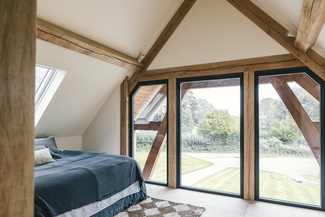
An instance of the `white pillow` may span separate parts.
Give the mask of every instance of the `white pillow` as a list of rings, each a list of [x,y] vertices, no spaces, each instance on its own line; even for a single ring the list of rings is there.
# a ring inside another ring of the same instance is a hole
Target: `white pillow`
[[[34,152],[35,166],[39,166],[45,164],[53,162],[55,162],[55,161],[52,157],[48,148],[44,148],[46,149],[43,149],[35,151]]]

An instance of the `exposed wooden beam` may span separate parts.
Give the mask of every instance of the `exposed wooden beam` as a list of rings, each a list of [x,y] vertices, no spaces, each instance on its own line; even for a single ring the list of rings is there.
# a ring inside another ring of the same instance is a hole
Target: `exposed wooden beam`
[[[157,131],[159,128],[161,124],[161,122],[150,122],[147,124],[140,124],[134,123],[134,130],[148,130]]]
[[[314,45],[325,23],[325,1],[323,0],[304,0],[301,13],[299,26],[298,29],[297,35],[295,40],[294,43],[297,47],[305,53]]]
[[[34,128],[34,108],[35,86],[35,70],[36,36],[35,32],[36,24],[36,20],[37,0],[31,0],[21,1],[19,0],[0,0],[0,60],[0,119],[0,216],[12,217],[19,216],[34,217],[34,137],[35,133]]]
[[[152,101],[152,100],[157,94],[161,88],[162,85],[144,85],[146,86],[141,86],[136,92],[136,93],[133,97],[133,120],[131,121],[135,121],[138,120],[141,115],[146,108]]]
[[[143,169],[143,174],[144,178],[149,179],[150,179],[154,171],[154,169],[157,163],[164,144],[166,140],[167,128],[167,115],[165,115],[162,121],[158,130],[155,138],[148,155],[145,165]]]
[[[168,120],[168,135],[169,133],[168,142],[168,186],[176,189],[177,185],[176,175],[176,121],[175,123],[176,115],[176,94],[174,94],[176,91],[176,79],[172,78],[168,80],[168,95],[169,115],[165,114],[165,115],[160,125],[157,133],[149,153],[143,170],[143,174],[146,179],[150,179],[154,171],[154,169],[158,160],[164,144],[166,140],[167,130],[167,118]],[[182,93],[182,100],[188,90],[187,89]]]
[[[313,154],[319,165],[320,165],[320,133],[319,135],[320,130],[315,127],[318,126],[313,123],[305,110],[287,83],[277,79],[271,83],[274,88],[277,92],[293,118],[308,144]]]
[[[281,80],[281,82],[296,82],[301,79],[302,74],[289,74],[291,75],[286,75],[272,76],[268,76],[262,77],[264,76],[259,77],[259,83],[261,84],[265,84],[273,82],[276,80]]]
[[[37,18],[37,38],[44,40],[49,42],[69,49],[92,57],[127,69],[133,72],[139,71],[144,65],[135,59],[113,49],[103,45],[84,37],[46,21],[39,18]]]
[[[181,78],[201,76],[205,76],[221,74],[226,74],[247,71],[251,71],[272,69],[276,69],[297,67],[304,66],[297,58],[290,54],[286,54],[284,55],[280,55],[264,57],[246,59],[204,64],[168,68],[155,70],[151,70],[144,72],[142,77],[141,77],[140,81],[146,81],[159,80],[171,78]]]
[[[287,30],[267,14],[255,5],[249,0],[226,0],[235,7],[249,19],[262,29],[266,33],[286,49],[293,55],[325,81],[325,59],[317,53],[311,49],[306,53],[305,53],[295,46],[293,40],[291,40],[286,36]]]
[[[280,80],[283,82],[297,82],[298,84],[303,83],[299,80],[303,80],[306,91],[308,89],[312,90],[308,93],[315,92],[313,94],[319,93],[319,86],[318,88],[314,85],[318,85],[317,83],[310,79],[307,75],[303,74],[294,74],[292,75],[268,76],[259,78],[259,83],[261,84],[270,83],[274,81],[275,79]],[[182,89],[192,89],[218,87],[219,87],[239,86],[241,81],[234,79],[217,79],[219,80],[198,81],[193,82],[189,82],[182,84]]]
[[[296,82],[303,88],[312,96],[319,102],[320,102],[320,85],[317,83],[307,75],[305,74],[301,74],[299,79]]]
[[[167,85],[162,85],[160,89],[153,98],[149,99],[151,100],[149,104],[146,103],[146,101],[141,101],[139,99],[138,103],[142,103],[141,102],[144,104],[141,106],[137,106],[137,108],[145,108],[141,111],[134,111],[134,113],[140,113],[139,119],[138,117],[136,120],[136,121],[141,120],[148,121],[153,115],[165,100],[167,95]],[[151,93],[146,93],[149,95],[151,95]]]
[[[129,136],[129,103],[128,84],[128,77],[125,77],[124,81],[121,83],[120,88],[120,154],[123,155],[129,156],[130,155]]]
[[[145,72],[159,52],[166,43],[183,19],[190,10],[196,1],[197,0],[184,0],[182,4],[176,12],[162,32],[149,51],[143,60],[144,64],[142,69],[138,72],[133,73],[133,74],[130,79],[129,85],[129,91],[131,92],[136,85],[140,79],[143,73]]]
[[[218,80],[200,81],[190,82],[182,84],[182,89],[199,89],[203,88],[220,87],[239,86],[240,84],[240,80],[238,79],[218,79]]]
[[[262,84],[271,83],[276,81],[287,82],[295,82],[301,86],[303,88],[312,96],[319,102],[320,100],[320,85],[310,78],[308,75],[304,74],[293,74],[291,75],[269,76],[259,78],[259,83]]]
[[[300,74],[273,76],[259,77],[259,83],[262,84],[270,83],[275,81],[276,80],[283,82],[295,82],[301,86],[303,88],[312,96],[319,102],[320,100],[320,85],[313,80],[307,75],[302,73]],[[187,90],[187,89],[210,88],[212,87],[239,86],[240,84],[239,80],[231,79],[220,79],[216,80],[202,81],[190,82],[182,84],[182,89]]]

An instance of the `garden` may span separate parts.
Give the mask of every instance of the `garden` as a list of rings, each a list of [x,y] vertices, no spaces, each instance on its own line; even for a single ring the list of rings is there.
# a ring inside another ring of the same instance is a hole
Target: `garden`
[[[180,142],[181,150],[181,170],[182,176],[208,168],[212,168],[215,164],[208,158],[199,158],[195,157],[196,153],[209,153],[228,154],[230,153],[239,156],[240,150],[240,117],[229,114],[227,110],[215,109],[213,105],[207,101],[201,98],[197,99],[191,90],[182,102],[181,113],[181,138]],[[265,98],[260,100],[259,107],[259,153],[260,161],[271,159],[306,159],[310,161],[316,161],[308,145],[290,114],[281,100],[272,98]],[[279,172],[272,170],[261,170],[259,171],[260,189],[260,196],[277,200],[282,200],[315,205],[319,205],[320,201],[320,182],[319,173],[307,174],[299,174],[301,179],[296,179],[284,172]],[[207,174],[198,181],[192,184],[191,187],[227,192],[240,192],[240,171],[239,167],[228,167],[226,165],[224,169]],[[155,131],[138,131],[136,139],[136,158],[142,168],[143,168],[156,133]],[[300,88],[292,88],[312,120],[317,122],[319,118],[319,104],[309,96]],[[166,182],[167,167],[166,156],[166,144],[157,163],[155,170],[151,179],[160,182]],[[153,119],[159,121],[166,110],[166,106],[163,106]],[[320,168],[316,166],[316,170]]]

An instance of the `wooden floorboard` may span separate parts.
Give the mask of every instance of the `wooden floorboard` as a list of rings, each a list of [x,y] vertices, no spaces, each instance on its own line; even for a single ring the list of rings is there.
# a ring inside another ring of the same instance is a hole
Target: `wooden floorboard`
[[[274,204],[270,203],[260,202],[256,202],[249,201],[239,198],[203,193],[189,190],[168,188],[168,187],[150,184],[147,184],[148,195],[152,197],[157,198],[168,200],[176,202],[188,203],[194,205],[205,207],[206,211],[203,213],[202,217],[218,216],[223,217],[288,217],[325,217],[325,212],[316,210],[299,208],[295,207]]]

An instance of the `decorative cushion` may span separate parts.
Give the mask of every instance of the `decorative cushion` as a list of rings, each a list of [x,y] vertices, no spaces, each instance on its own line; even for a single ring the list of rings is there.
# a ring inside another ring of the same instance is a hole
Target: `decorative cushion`
[[[35,151],[34,152],[35,166],[39,166],[45,164],[53,162],[55,162],[55,161],[52,157],[50,153],[50,150],[47,148],[43,149],[42,149]]]
[[[45,138],[36,138],[35,141],[35,146],[43,145],[50,149],[51,151],[56,153],[60,151],[59,150],[56,144],[55,138],[52,136]]]

